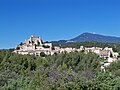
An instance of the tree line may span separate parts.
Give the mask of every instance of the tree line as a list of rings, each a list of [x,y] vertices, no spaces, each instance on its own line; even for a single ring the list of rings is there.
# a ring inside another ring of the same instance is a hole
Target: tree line
[[[13,53],[11,50],[0,50],[0,90],[119,90],[120,88],[120,69],[119,64],[120,66],[120,61],[114,62],[108,67],[106,68],[106,72],[101,71],[100,66],[101,58],[99,58],[99,56],[93,53],[90,53],[86,54],[83,52],[72,52],[68,54],[69,53],[54,54],[56,55],[42,57],[31,55],[22,55]]]

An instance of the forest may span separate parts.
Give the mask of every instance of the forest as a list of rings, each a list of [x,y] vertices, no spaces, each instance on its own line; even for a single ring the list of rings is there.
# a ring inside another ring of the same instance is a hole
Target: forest
[[[85,54],[84,52],[72,52],[68,54],[68,53],[55,54],[51,56],[45,56],[43,57],[31,55],[21,55],[13,53],[12,50],[0,50],[0,90],[120,90],[120,61],[115,62],[111,63],[111,65],[107,67],[105,72],[100,69],[100,66],[101,58],[97,55],[93,53],[89,53]]]

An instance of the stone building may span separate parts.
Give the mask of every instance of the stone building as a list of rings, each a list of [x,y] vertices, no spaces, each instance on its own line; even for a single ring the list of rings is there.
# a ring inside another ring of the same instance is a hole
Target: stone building
[[[26,55],[24,54],[37,55],[39,56],[41,53],[45,53],[46,55],[50,55],[54,54],[52,48],[53,48],[52,43],[44,43],[40,37],[36,37],[32,35],[28,40],[26,40],[22,43],[17,46],[15,51],[14,52],[16,53]]]

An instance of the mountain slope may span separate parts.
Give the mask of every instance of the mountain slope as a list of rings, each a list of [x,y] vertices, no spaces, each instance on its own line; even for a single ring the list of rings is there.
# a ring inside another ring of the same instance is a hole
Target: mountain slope
[[[107,36],[98,34],[88,33],[84,33],[72,39],[68,40],[67,40],[53,41],[52,43],[62,44],[67,43],[80,42],[92,42],[90,41],[102,42],[115,43],[120,43],[120,37]]]
[[[120,37],[104,36],[105,35],[96,34],[88,33],[84,33],[80,35],[79,36],[72,39],[69,41],[79,42],[83,42],[88,41],[88,42],[92,41],[103,42],[107,42],[116,43],[120,42]]]

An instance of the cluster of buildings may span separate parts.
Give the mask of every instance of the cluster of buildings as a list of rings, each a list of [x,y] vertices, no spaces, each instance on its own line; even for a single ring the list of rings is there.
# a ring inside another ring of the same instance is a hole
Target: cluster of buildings
[[[28,54],[33,55],[40,56],[41,53],[43,53],[47,55],[53,55],[54,53],[52,47],[53,49],[52,43],[44,43],[40,37],[36,37],[32,35],[28,40],[26,40],[22,43],[17,46],[15,51],[13,52],[24,55]]]
[[[116,52],[114,52],[112,48],[107,48],[109,47],[103,48],[105,49],[98,47],[93,47],[89,48],[82,46],[81,45],[79,49],[73,48],[66,48],[56,47],[58,46],[53,47],[52,43],[44,43],[40,37],[36,37],[32,35],[28,40],[26,40],[22,43],[17,46],[15,51],[13,52],[24,55],[27,54],[39,56],[42,54],[40,53],[43,53],[47,55],[52,55],[56,53],[62,53],[66,52],[68,53],[78,51],[76,52],[84,51],[85,53],[92,52],[97,54],[102,58],[106,59],[106,61],[103,66],[107,66],[112,62],[116,61],[118,57],[119,54]]]
[[[82,46],[81,45],[79,49],[73,48],[65,48],[55,47],[55,49],[58,53],[67,52],[68,53],[78,51],[76,52],[84,51],[85,53],[92,52],[97,54],[102,58],[106,59],[111,58],[115,58],[116,59],[117,58],[119,54],[116,52],[114,52],[112,48],[105,47],[104,49],[99,47],[93,47],[89,48]]]

